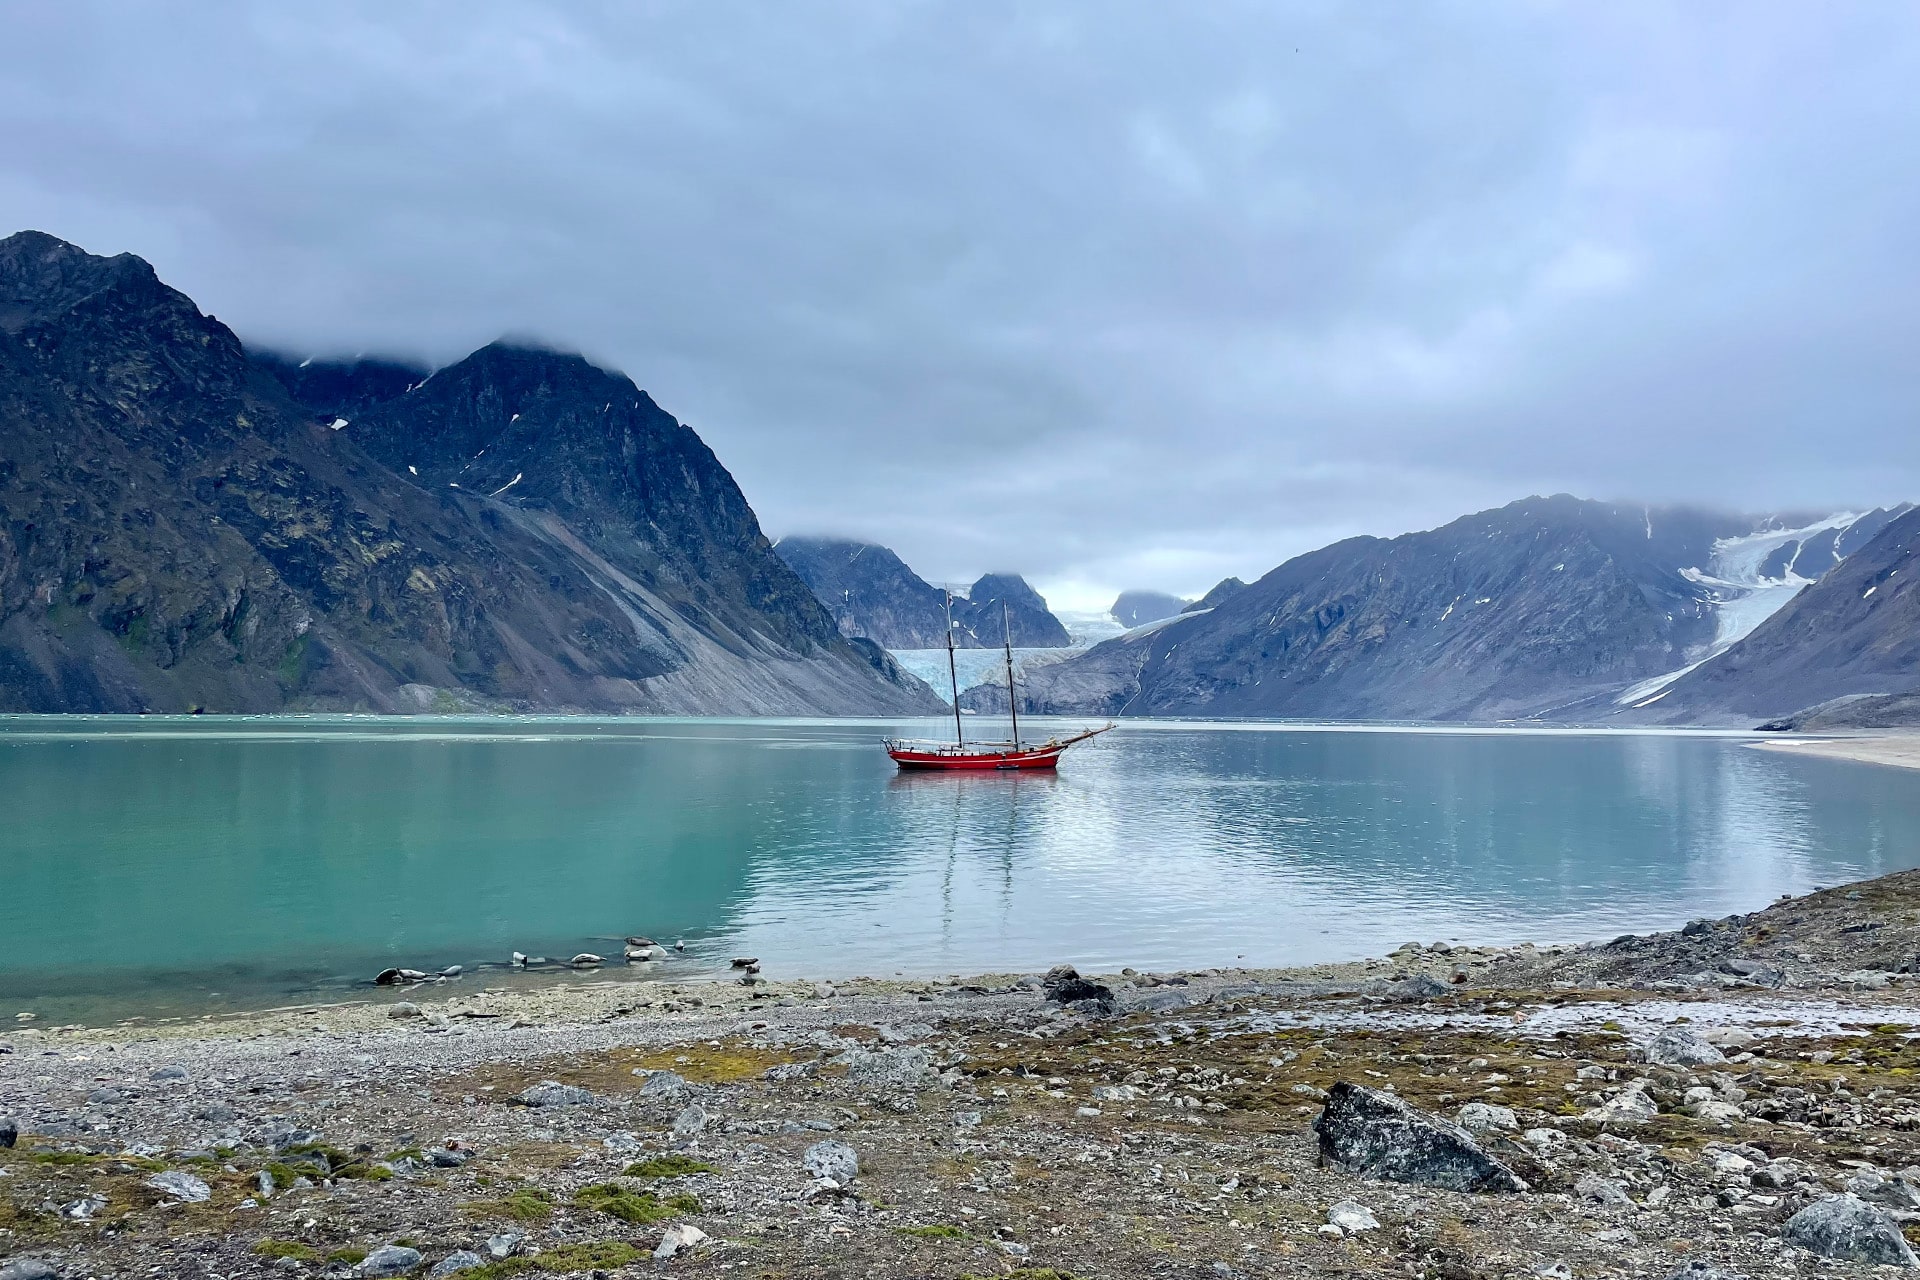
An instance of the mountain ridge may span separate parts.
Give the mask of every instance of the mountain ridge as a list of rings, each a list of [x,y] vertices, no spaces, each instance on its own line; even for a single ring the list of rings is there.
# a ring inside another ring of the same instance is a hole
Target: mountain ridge
[[[937,709],[939,700],[875,649],[848,644],[765,544],[742,538],[738,579],[767,575],[783,612],[757,627],[710,628],[681,595],[634,591],[609,578],[618,564],[586,554],[555,513],[423,485],[383,465],[340,418],[295,401],[273,356],[256,362],[237,336],[131,254],[103,259],[41,232],[0,239],[0,708],[39,711],[540,709],[909,713]],[[703,478],[711,489],[737,488],[715,460]],[[730,620],[752,613],[756,602],[728,600]],[[650,630],[664,641],[651,647],[635,642]]]
[[[869,639],[887,649],[909,650],[945,647],[948,604],[945,591],[924,581],[887,547],[854,539],[791,535],[780,540],[774,548],[828,610],[844,635]],[[1018,647],[1067,647],[1072,638],[1038,593],[1018,574],[987,573],[952,598],[953,634],[957,648],[990,648],[1002,645],[1011,627],[1011,642]]]

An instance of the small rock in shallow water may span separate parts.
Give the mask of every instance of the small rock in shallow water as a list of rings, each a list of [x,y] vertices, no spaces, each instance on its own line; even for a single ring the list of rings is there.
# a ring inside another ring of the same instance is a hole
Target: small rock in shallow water
[[[507,1099],[512,1104],[529,1107],[553,1107],[588,1104],[594,1101],[594,1095],[586,1089],[553,1081],[545,1081],[527,1088]]]
[[[1339,1228],[1346,1234],[1378,1229],[1380,1224],[1374,1214],[1365,1206],[1350,1200],[1337,1203],[1328,1210],[1327,1217],[1329,1223]]]
[[[207,1183],[192,1175],[179,1170],[169,1170],[154,1175],[146,1180],[145,1186],[161,1191],[173,1199],[190,1203],[206,1202],[211,1196],[211,1190]]]
[[[389,968],[380,972],[375,979],[376,985],[394,985],[404,983],[416,983],[424,981],[428,975],[422,971],[403,968]]]
[[[807,1172],[817,1178],[830,1179],[843,1187],[855,1180],[858,1170],[858,1155],[853,1147],[837,1140],[824,1140],[808,1147],[804,1152],[802,1163]]]
[[[1920,1266],[1898,1227],[1887,1213],[1849,1194],[1825,1198],[1801,1210],[1788,1220],[1781,1234],[1786,1241],[1821,1256],[1880,1265],[1895,1265],[1910,1268]]]
[[[1366,1178],[1383,1178],[1391,1182],[1413,1182],[1460,1191],[1524,1191],[1528,1188],[1518,1175],[1482,1150],[1471,1134],[1451,1121],[1428,1115],[1391,1094],[1341,1080],[1328,1092],[1326,1108],[1314,1119],[1313,1128],[1320,1136],[1320,1159]]]
[[[655,1259],[668,1259],[697,1248],[708,1239],[706,1233],[689,1224],[676,1224],[667,1228],[653,1254]]]
[[[1649,1064],[1675,1066],[1693,1066],[1719,1064],[1725,1061],[1724,1055],[1693,1029],[1680,1025],[1672,1025],[1662,1030],[1648,1046],[1645,1052],[1645,1059]]]
[[[486,1262],[476,1253],[464,1250],[447,1255],[427,1273],[428,1280],[441,1280],[445,1277],[484,1266]]]
[[[387,1278],[408,1275],[421,1265],[422,1257],[418,1250],[400,1245],[386,1245],[371,1251],[359,1265],[359,1276]]]

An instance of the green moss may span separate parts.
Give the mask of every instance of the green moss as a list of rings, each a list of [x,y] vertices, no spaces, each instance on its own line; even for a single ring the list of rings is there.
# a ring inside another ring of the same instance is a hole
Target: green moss
[[[94,1161],[96,1157],[88,1153],[57,1151],[35,1151],[30,1153],[29,1158],[37,1163],[62,1166],[86,1164]]]
[[[650,1191],[636,1192],[615,1183],[603,1183],[584,1188],[574,1196],[575,1206],[603,1213],[629,1223],[646,1224],[658,1222],[682,1213],[698,1213],[701,1209],[698,1200],[689,1195],[676,1195],[662,1199]]]
[[[640,1178],[668,1178],[700,1173],[717,1172],[716,1167],[707,1162],[678,1153],[672,1153],[629,1165],[624,1171],[625,1176]]]
[[[501,1280],[535,1271],[554,1273],[575,1273],[613,1270],[639,1262],[648,1256],[646,1251],[621,1241],[606,1241],[555,1247],[533,1257],[519,1256],[493,1262],[459,1273],[463,1280]]]
[[[290,689],[297,689],[303,686],[311,671],[310,640],[305,633],[294,639],[288,646],[277,667],[277,674],[282,685]]]
[[[532,1224],[543,1222],[552,1214],[554,1207],[551,1195],[536,1188],[520,1188],[496,1200],[470,1202],[462,1206],[464,1211],[488,1218],[502,1218],[521,1223]]]
[[[325,1255],[325,1261],[331,1263],[337,1262],[355,1266],[365,1260],[368,1251],[357,1247],[347,1247],[334,1250]]]
[[[555,1272],[574,1272],[604,1270],[630,1265],[650,1255],[645,1251],[623,1241],[603,1241],[556,1247],[542,1252],[536,1260],[540,1269]]]
[[[296,1241],[271,1239],[263,1239],[254,1245],[252,1252],[259,1256],[271,1258],[292,1258],[300,1261],[315,1262],[322,1260],[319,1251],[304,1243]]]
[[[417,1147],[409,1147],[396,1150],[387,1154],[383,1159],[389,1163],[397,1163],[403,1160],[411,1159],[418,1161],[424,1159],[422,1150]]]
[[[930,1224],[930,1225],[895,1228],[896,1232],[902,1235],[921,1238],[944,1239],[965,1239],[968,1233],[959,1227],[948,1224]]]

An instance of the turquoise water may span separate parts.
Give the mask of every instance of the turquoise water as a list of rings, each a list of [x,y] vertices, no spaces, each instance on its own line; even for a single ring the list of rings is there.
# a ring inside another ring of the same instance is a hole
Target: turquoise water
[[[671,973],[712,973],[734,954],[759,955],[769,976],[925,975],[1030,969],[1065,960],[1099,969],[1290,963],[1376,954],[1411,938],[1499,942],[1595,938],[1762,906],[1778,895],[1920,864],[1920,773],[1779,755],[1722,736],[1324,729],[1285,725],[1131,724],[1070,753],[1058,776],[898,776],[876,745],[882,732],[937,733],[936,723],[518,718],[14,719],[0,719],[0,1023],[22,1008],[48,1019],[306,1001],[344,993],[390,963],[426,969],[504,961],[512,950],[563,957],[582,949],[615,955],[625,933],[688,942]]]

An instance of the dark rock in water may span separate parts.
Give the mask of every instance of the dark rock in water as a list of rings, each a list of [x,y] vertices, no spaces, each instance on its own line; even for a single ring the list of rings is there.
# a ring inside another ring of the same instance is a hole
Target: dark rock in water
[[[1850,1195],[1838,1195],[1817,1201],[1792,1216],[1781,1231],[1784,1240],[1823,1257],[1912,1268],[1920,1265],[1897,1225],[1887,1213]]]
[[[586,1089],[553,1081],[544,1081],[525,1089],[508,1100],[512,1104],[529,1107],[553,1107],[588,1104],[594,1101],[594,1095]]]
[[[404,968],[389,968],[380,972],[375,979],[376,985],[395,985],[405,983],[416,983],[424,981],[428,975],[421,971]]]
[[[1047,1000],[1063,1004],[1069,1004],[1092,1000],[1111,1007],[1114,1001],[1114,994],[1110,988],[1082,977],[1072,965],[1060,965],[1050,969],[1042,980],[1042,989]]]
[[[1508,1167],[1491,1157],[1463,1127],[1422,1112],[1397,1097],[1343,1081],[1332,1086],[1325,1108],[1314,1122],[1322,1160],[1364,1177],[1437,1186],[1460,1191],[1525,1191],[1527,1185]]]
[[[409,1275],[422,1264],[422,1256],[418,1250],[400,1245],[385,1245],[370,1252],[360,1264],[358,1274],[363,1277],[389,1278]]]
[[[10,1149],[16,1145],[19,1133],[19,1126],[17,1121],[11,1118],[0,1117],[0,1148]]]

